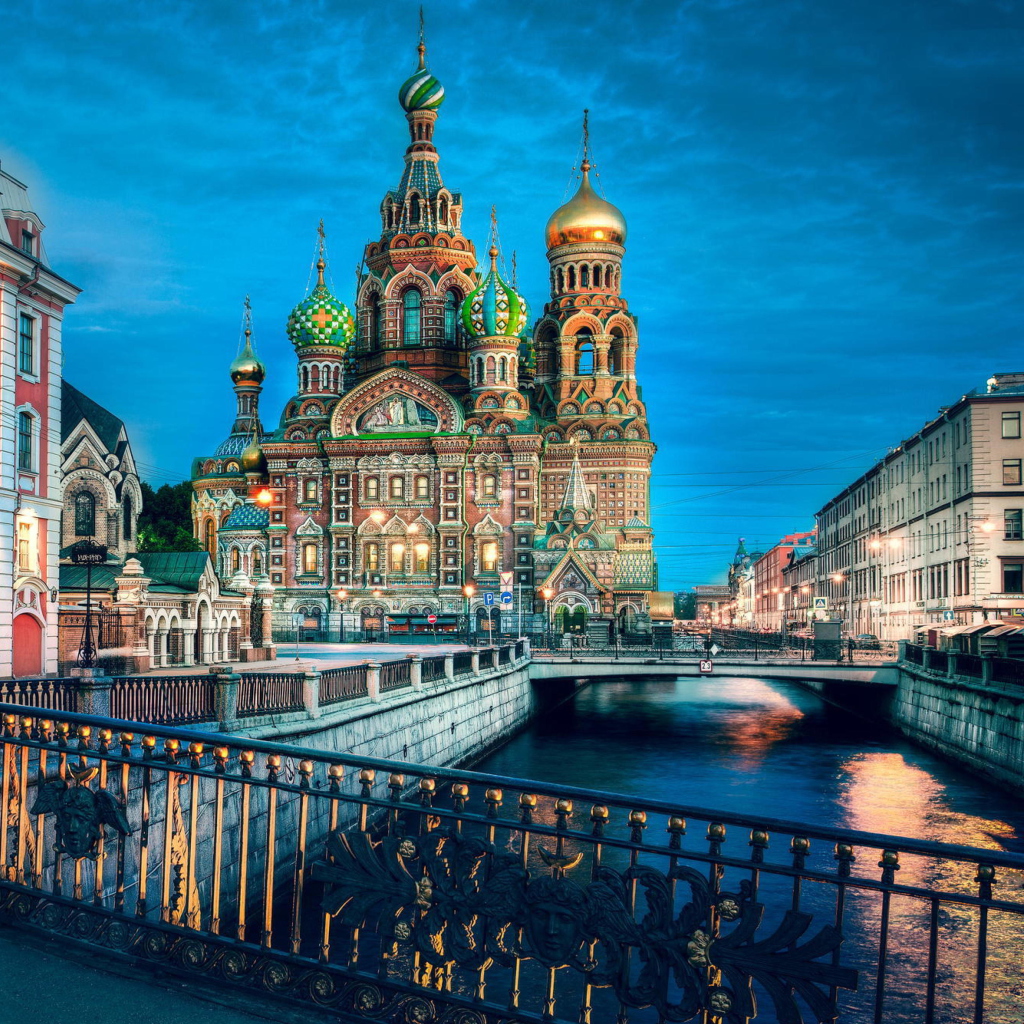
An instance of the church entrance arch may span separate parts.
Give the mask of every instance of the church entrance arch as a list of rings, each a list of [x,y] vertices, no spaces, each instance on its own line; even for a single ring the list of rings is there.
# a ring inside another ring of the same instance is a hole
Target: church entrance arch
[[[569,633],[582,635],[587,632],[588,610],[584,605],[580,604],[573,607],[563,605],[555,610],[555,627],[556,633]]]
[[[37,676],[43,673],[43,624],[34,616],[26,611],[14,618],[12,645],[12,676]]]

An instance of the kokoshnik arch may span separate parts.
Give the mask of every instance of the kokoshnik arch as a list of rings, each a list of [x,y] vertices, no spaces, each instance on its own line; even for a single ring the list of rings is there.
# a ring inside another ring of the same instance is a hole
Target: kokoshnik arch
[[[258,404],[267,370],[256,354],[247,306],[245,345],[230,369],[238,409],[229,437],[193,464],[195,534],[210,552],[222,580],[259,579],[274,588],[274,634],[291,638],[297,621],[321,636],[334,636],[343,611],[350,629],[414,630],[436,613],[440,629],[456,629],[463,614],[476,621],[483,592],[500,590],[501,573],[512,573],[516,616],[522,607],[524,628],[544,629],[547,615],[574,629],[647,628],[650,593],[657,585],[652,531],[648,525],[650,472],[654,449],[636,376],[637,325],[620,290],[627,226],[621,211],[594,192],[586,146],[578,191],[548,218],[545,235],[550,271],[550,298],[533,327],[525,300],[499,269],[495,232],[481,270],[473,242],[462,234],[463,197],[443,183],[433,136],[445,90],[426,67],[422,40],[418,68],[398,92],[411,135],[400,183],[380,203],[381,236],[365,248],[354,313],[327,288],[322,228],[316,286],[290,314],[286,329],[297,355],[297,388],[274,431],[264,428]]]

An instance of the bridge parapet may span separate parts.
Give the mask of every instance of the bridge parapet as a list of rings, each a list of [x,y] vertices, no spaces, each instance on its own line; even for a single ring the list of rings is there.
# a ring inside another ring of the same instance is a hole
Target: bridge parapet
[[[647,1006],[664,1019],[830,1021],[836,1018],[913,1019],[925,1003],[946,1020],[977,1001],[976,1020],[1013,1004],[1018,984],[1014,951],[1024,934],[1024,855],[825,827],[566,786],[273,743],[242,737],[0,704],[3,817],[0,826],[0,921],[56,934],[63,941],[199,981],[210,978],[345,1019],[559,1022],[648,1020]],[[944,958],[938,971],[938,950],[955,948],[969,932],[977,956]]]

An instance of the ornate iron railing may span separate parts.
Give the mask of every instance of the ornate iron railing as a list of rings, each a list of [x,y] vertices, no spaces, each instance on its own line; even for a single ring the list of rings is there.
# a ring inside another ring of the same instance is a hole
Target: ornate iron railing
[[[429,657],[423,659],[421,669],[421,680],[425,682],[429,681],[433,681],[445,678],[445,659],[442,655],[441,657]]]
[[[356,665],[342,668],[325,670],[320,673],[319,702],[321,706],[330,705],[348,699],[367,696],[366,665]]]
[[[216,721],[215,694],[215,679],[211,674],[202,675],[142,677],[138,676],[113,677],[110,692],[110,716],[120,719],[174,725]]]
[[[0,919],[136,958],[162,971],[246,987],[345,1018],[478,1024],[547,1021],[631,1024],[664,1020],[725,1024],[764,1021],[1010,1021],[1018,1011],[1018,954],[1024,934],[1024,855],[807,825],[464,771],[362,758],[215,734],[0,705]]]
[[[999,658],[993,658],[992,671],[992,679],[1002,683],[1024,686],[1024,661],[1019,659]]]
[[[472,664],[473,654],[466,652],[458,652],[453,657],[453,671],[455,675],[461,675],[470,671]]]
[[[385,663],[381,665],[380,674],[380,688],[382,692],[410,684],[410,664],[408,660]]]
[[[19,678],[0,680],[0,702],[22,704],[55,710],[74,710],[79,679],[73,678]]]
[[[269,673],[245,673],[241,675],[239,683],[237,713],[240,718],[265,714],[280,713],[303,710],[304,706],[302,687],[304,678],[302,674],[294,673]]]

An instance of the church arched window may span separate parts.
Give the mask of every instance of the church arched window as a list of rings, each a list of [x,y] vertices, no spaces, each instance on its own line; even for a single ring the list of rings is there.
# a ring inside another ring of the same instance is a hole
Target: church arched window
[[[424,475],[416,476],[415,483],[415,494],[417,499],[423,500],[429,498],[429,478]]]
[[[589,288],[590,274],[588,265],[585,264],[580,267],[580,288]]]
[[[75,531],[77,536],[91,536],[95,534],[95,499],[89,491],[80,491],[75,499]]]
[[[410,289],[403,295],[403,344],[408,346],[419,345],[421,341],[421,312],[422,300],[419,291],[415,289]]]
[[[446,198],[442,197],[439,202],[439,210],[438,214],[440,225],[447,225],[448,219],[448,203]]]
[[[577,334],[576,361],[575,375],[589,375],[594,373],[594,349],[591,332],[585,328]]]
[[[409,201],[409,220],[411,225],[415,225],[419,224],[420,218],[420,199],[414,194]]]
[[[570,266],[567,271],[567,287],[569,291],[574,291],[576,287],[576,276],[574,267]]]
[[[204,532],[204,545],[207,552],[213,557],[216,553],[216,538],[215,533],[216,529],[213,519],[206,520]]]
[[[414,545],[415,573],[427,573],[429,570],[429,565],[430,547],[428,543],[420,542]]]
[[[560,294],[564,289],[565,282],[564,279],[564,273],[561,267],[557,269],[556,283],[557,290]]]
[[[490,356],[487,358],[486,369],[486,382],[492,384],[496,382],[496,362],[494,356]]]
[[[367,320],[366,346],[368,350],[373,350],[378,347],[381,337],[380,333],[381,325],[380,309],[381,305],[380,297],[374,292],[369,298]]]
[[[445,294],[444,309],[444,332],[445,344],[454,345],[456,341],[457,317],[460,296],[453,290],[449,289]]]
[[[366,500],[379,500],[379,490],[380,482],[378,477],[374,476],[370,476],[366,478],[364,487]]]
[[[594,288],[601,288],[601,266],[598,264],[594,266],[593,274],[594,278]]]
[[[379,565],[380,549],[379,544],[375,542],[371,542],[366,545],[365,554],[365,569],[370,572],[375,572],[379,571]]]
[[[252,561],[252,576],[258,576],[263,574],[263,556],[262,549],[256,547],[253,552]]]
[[[122,531],[122,538],[126,541],[131,541],[133,534],[133,505],[131,495],[126,493],[122,503],[123,510]]]
[[[231,571],[233,574],[239,571],[241,564],[241,554],[239,548],[233,547],[231,550]]]

